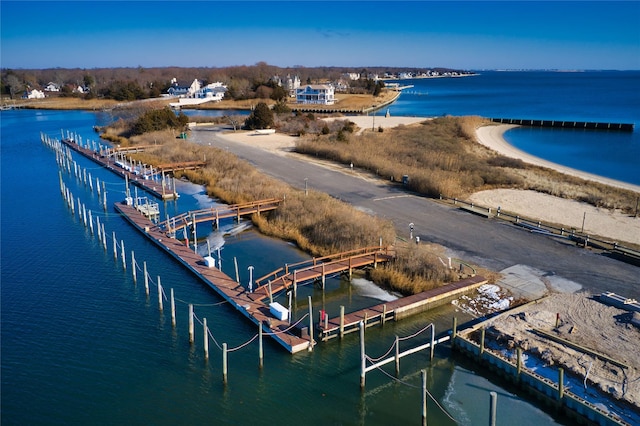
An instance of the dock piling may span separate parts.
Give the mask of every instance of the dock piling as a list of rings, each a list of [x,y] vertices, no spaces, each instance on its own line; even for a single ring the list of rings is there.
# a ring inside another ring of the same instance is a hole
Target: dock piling
[[[344,305],[341,305],[340,308],[340,317],[339,332],[339,336],[341,340],[344,336],[344,321],[345,309]]]
[[[171,321],[172,327],[176,328],[176,320],[175,303],[174,290],[172,287],[170,290],[170,301],[171,317]]]
[[[203,343],[205,361],[209,359],[208,334],[207,319],[203,317],[203,334],[204,332],[203,339]]]
[[[222,346],[222,353],[223,351],[222,358],[222,362],[223,378],[223,382],[226,386],[228,377],[227,372],[227,360],[228,354],[227,347],[227,343],[223,343]]]
[[[126,270],[126,262],[125,247],[124,242],[125,241],[121,240],[121,251],[122,265],[124,270]]]
[[[489,393],[490,395],[490,408],[489,425],[492,426],[496,426],[496,422],[497,394],[494,390]]]
[[[194,317],[193,308],[193,304],[188,304],[189,310],[189,320],[188,324],[189,330],[189,341],[192,345],[194,341],[194,320],[193,315]]]
[[[421,369],[422,387],[422,425],[425,426],[427,425],[427,372],[424,368],[422,371]]]
[[[262,370],[263,366],[263,336],[262,323],[261,321],[258,325],[259,331],[258,329],[259,345],[259,366]]]
[[[136,282],[137,284],[137,272],[136,267],[135,254],[133,250],[131,252],[131,261],[132,273],[132,277],[135,285]]]
[[[360,364],[360,386],[361,390],[364,390],[365,384],[366,370],[365,347],[365,343],[364,339],[365,337],[364,328],[364,324],[361,320],[359,324],[360,336],[360,356],[361,360]]]
[[[158,293],[158,303],[159,311],[162,312],[163,310],[163,296],[162,298],[163,289],[161,284],[161,280],[160,276],[157,277],[158,283],[157,281]]]
[[[309,352],[313,351],[314,339],[313,317],[312,298],[311,296],[308,296],[309,310]]]
[[[143,263],[143,270],[144,280],[145,292],[146,296],[149,296],[149,288],[148,279],[147,264],[145,260]]]

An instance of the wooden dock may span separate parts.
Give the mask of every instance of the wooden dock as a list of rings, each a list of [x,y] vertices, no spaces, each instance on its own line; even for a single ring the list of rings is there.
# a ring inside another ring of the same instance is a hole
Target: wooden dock
[[[256,294],[271,298],[283,290],[288,290],[292,288],[295,296],[297,290],[297,286],[318,280],[322,280],[323,288],[326,276],[347,272],[351,278],[352,270],[371,265],[376,267],[378,263],[387,262],[395,258],[395,249],[391,247],[381,247],[377,246],[344,252],[329,256],[312,259],[294,264],[288,265],[262,277],[256,279]]]
[[[150,179],[144,179],[143,177],[125,169],[117,165],[115,159],[108,156],[103,156],[90,149],[81,146],[71,139],[63,138],[62,143],[74,151],[78,153],[111,171],[115,174],[123,178],[127,178],[130,182],[148,192],[155,197],[164,200],[169,200],[178,198],[178,194],[174,191],[168,191],[163,184]]]
[[[265,199],[251,202],[197,210],[186,212],[158,223],[157,227],[171,235],[175,235],[177,229],[183,227],[189,227],[202,222],[214,222],[216,227],[219,227],[219,219],[234,217],[239,221],[240,217],[253,214],[259,214],[276,209],[283,200],[277,199]]]
[[[322,342],[337,337],[341,337],[345,334],[358,331],[360,322],[364,322],[365,328],[384,323],[389,320],[398,321],[411,315],[431,309],[449,303],[460,296],[477,288],[488,282],[483,276],[475,276],[420,293],[377,305],[331,319],[327,318],[325,322],[320,325],[320,335]]]
[[[115,209],[134,226],[152,241],[194,273],[204,282],[241,313],[257,325],[261,325],[264,331],[292,354],[309,348],[310,340],[299,337],[287,331],[291,326],[288,321],[277,320],[270,312],[270,307],[254,294],[248,292],[241,285],[218,269],[208,267],[203,258],[179,240],[169,237],[161,230],[134,208],[123,203],[115,203]]]

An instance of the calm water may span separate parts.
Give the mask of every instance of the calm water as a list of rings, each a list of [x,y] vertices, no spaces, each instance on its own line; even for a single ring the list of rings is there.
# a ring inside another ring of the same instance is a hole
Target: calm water
[[[258,331],[186,270],[140,235],[110,208],[104,213],[97,195],[73,176],[62,174],[67,187],[105,224],[106,233],[124,241],[128,258],[132,249],[139,263],[146,261],[152,281],[150,298],[145,295],[142,283],[133,284],[129,263],[126,271],[112,256],[111,237],[106,251],[68,208],[60,195],[58,170],[53,153],[38,141],[41,130],[56,138],[62,129],[72,129],[86,139],[97,139],[91,126],[110,120],[109,116],[85,112],[26,111],[1,112],[1,307],[2,425],[76,424],[323,424],[408,424],[420,422],[420,369],[428,368],[430,393],[462,424],[487,424],[489,390],[499,393],[498,417],[507,423],[516,415],[526,424],[554,424],[554,419],[501,386],[470,370],[471,366],[448,361],[446,348],[439,349],[432,365],[425,353],[402,358],[400,384],[377,372],[368,373],[366,392],[359,391],[359,343],[356,335],[317,346],[313,353],[288,354],[270,340],[265,340],[265,369],[258,369],[257,341],[229,355],[229,386],[222,386],[220,350],[210,341],[210,361],[205,361],[202,349],[202,327],[196,324],[196,343],[188,344],[187,303],[194,303],[197,318],[206,318],[215,340],[234,348],[251,339]],[[250,229],[235,236],[209,235],[213,247],[221,246],[224,272],[234,276],[233,257],[237,257],[242,283],[248,282],[248,265],[255,266],[256,277],[307,256],[286,243],[262,237]],[[306,298],[311,294],[316,310],[322,307],[337,316],[340,303],[351,310],[378,302],[370,285],[360,282],[351,286],[337,279],[331,281],[325,294],[311,286],[303,289],[294,307],[296,319],[307,313]],[[379,357],[392,345],[395,335],[408,336],[433,321],[440,331],[450,327],[453,312],[447,308],[367,331],[367,353]],[[163,215],[212,205],[200,187],[180,183],[181,199],[162,205]],[[120,179],[75,154],[74,160],[106,184],[109,204],[124,198],[124,185]],[[173,287],[177,301],[178,328],[171,327],[167,301],[164,312],[159,312],[154,282],[159,275],[166,292]],[[431,424],[454,424],[431,402],[428,413]],[[201,236],[211,231],[205,225],[197,230]],[[222,227],[232,231],[234,222],[225,222]]]
[[[389,109],[391,114],[407,116],[476,115],[487,117],[633,123],[636,131],[630,133],[619,132],[524,128],[514,129],[506,133],[505,137],[510,143],[526,152],[566,166],[635,184],[640,184],[640,71],[564,72],[504,72],[488,71],[476,76],[460,78],[423,79],[405,80],[404,84],[412,84],[415,88],[407,89]]]

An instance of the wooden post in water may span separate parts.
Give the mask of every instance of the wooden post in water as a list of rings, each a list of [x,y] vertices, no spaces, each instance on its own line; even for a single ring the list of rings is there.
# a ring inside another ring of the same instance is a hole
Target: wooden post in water
[[[222,346],[222,353],[223,351],[222,358],[222,362],[223,378],[223,382],[226,386],[228,377],[227,372],[227,343],[223,343]]]
[[[94,233],[94,229],[92,217],[92,213],[90,209],[88,212],[88,220],[90,229],[92,236]]]
[[[221,271],[222,271],[222,263],[221,252],[221,248],[219,247],[217,248],[218,266],[218,270]]]
[[[107,240],[105,228],[104,225],[105,227],[104,222],[102,225],[101,223],[102,233],[103,245],[105,252],[107,249]]]
[[[240,283],[238,267],[237,259],[234,255],[234,262],[236,278],[236,282],[239,284]]]
[[[144,282],[145,292],[146,296],[149,296],[149,289],[148,278],[147,265],[145,260],[143,263],[143,268]]]
[[[87,227],[87,212],[85,204],[82,205],[83,218],[83,222],[85,227]]]
[[[561,366],[558,369],[558,401],[560,401],[561,402],[564,396],[564,370]]]
[[[293,295],[296,300],[297,300],[297,270],[294,270],[293,275]]]
[[[308,349],[310,353],[313,349],[314,341],[314,335],[313,318],[312,301],[312,297],[308,295],[309,311],[309,347]]]
[[[193,315],[194,317],[193,310],[193,306],[194,305],[190,304],[188,305],[189,311],[188,329],[189,331],[189,342],[192,344],[194,341],[194,322]]]
[[[107,208],[107,194],[106,189],[104,192],[103,190],[104,198],[103,204],[103,208],[106,212]]]
[[[324,292],[325,288],[325,265],[323,261],[322,266],[322,289]]]
[[[125,241],[121,240],[121,254],[123,269],[127,270],[126,269],[126,259],[124,242]]]
[[[489,425],[492,426],[496,426],[496,422],[497,394],[495,391],[491,391],[490,394],[490,408]]]
[[[520,380],[521,371],[522,365],[522,348],[518,347],[516,350],[516,357],[517,355],[516,363],[517,361],[516,370],[516,376],[518,383]]]
[[[381,322],[383,326],[386,322],[386,318],[387,308],[386,304],[383,304],[383,311],[381,321]]]
[[[263,338],[262,321],[260,321],[258,325],[259,327],[258,333],[259,343],[259,367],[263,369]]]
[[[365,346],[365,341],[364,324],[362,321],[359,323],[360,335],[360,356],[361,360],[360,365],[360,387],[362,391],[365,386],[366,369]]]
[[[171,321],[172,327],[176,328],[176,320],[175,305],[174,290],[172,287],[170,290],[170,299],[171,317]]]
[[[88,181],[91,192],[95,191],[94,190],[93,183],[93,179],[91,173],[89,173],[88,177]]]
[[[432,361],[434,356],[435,342],[435,327],[433,323],[431,325],[431,333],[430,352],[430,361]]]
[[[399,337],[397,334],[395,337],[395,369],[396,377],[398,377],[400,372],[400,358]]]
[[[133,250],[131,252],[131,259],[132,273],[132,277],[135,285],[136,282],[137,284],[137,274],[136,267],[135,254]]]
[[[345,309],[344,305],[341,305],[340,308],[340,312],[339,331],[339,336],[341,340],[344,336],[344,319]]]
[[[114,230],[112,233],[113,246],[113,250],[114,260],[117,260],[117,242],[115,232]]]
[[[424,368],[422,371],[421,369],[422,385],[422,425],[425,426],[427,425],[427,372]]]
[[[453,321],[452,330],[451,339],[452,347],[455,343],[455,342],[457,331],[457,317],[453,317]]]
[[[271,284],[271,280],[268,280],[268,285],[269,297],[270,303],[273,303],[273,297]]]
[[[159,275],[158,278],[158,284],[157,282],[158,290],[158,303],[159,311],[163,312],[163,289],[161,283],[161,279]]]
[[[208,336],[208,334],[207,319],[203,317],[203,331],[204,335],[203,336],[203,340],[204,356],[205,360],[208,360],[209,358]]]
[[[196,228],[197,228],[195,217],[195,213],[192,214],[193,235],[194,252],[197,253],[197,232]]]
[[[481,329],[480,346],[479,353],[479,357],[481,360],[484,351],[485,337],[485,329],[483,326]]]

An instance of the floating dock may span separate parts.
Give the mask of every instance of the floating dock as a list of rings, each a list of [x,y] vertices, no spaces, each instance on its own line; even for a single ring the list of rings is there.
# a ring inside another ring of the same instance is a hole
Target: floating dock
[[[164,200],[170,200],[178,198],[177,192],[173,191],[167,191],[166,186],[151,179],[145,179],[133,172],[124,169],[116,164],[116,160],[106,156],[103,156],[90,149],[78,145],[74,140],[67,138],[63,138],[62,143],[74,151],[78,153],[111,171],[115,174],[123,178],[127,178],[130,182],[148,192],[155,197]]]
[[[504,124],[513,124],[534,127],[557,128],[583,129],[596,130],[609,130],[633,132],[634,128],[634,123],[621,123],[599,122],[568,121],[556,120],[542,120],[524,119],[502,118],[490,118],[491,121]]]
[[[448,303],[464,294],[474,290],[487,282],[486,278],[479,276],[474,276],[430,290],[384,303],[335,318],[327,318],[324,324],[320,325],[321,340],[325,341],[337,337],[341,337],[345,334],[358,331],[360,322],[364,323],[365,328],[384,323],[390,320],[398,321],[412,315],[438,307]]]
[[[115,209],[135,227],[157,245],[194,273],[206,284],[214,290],[237,310],[257,325],[261,325],[264,331],[291,353],[295,353],[309,348],[311,343],[310,339],[304,339],[288,332],[292,325],[287,321],[280,320],[270,314],[270,306],[261,301],[261,297],[248,292],[244,287],[218,269],[208,266],[203,257],[197,254],[182,241],[169,237],[132,206],[121,203],[115,203]]]

